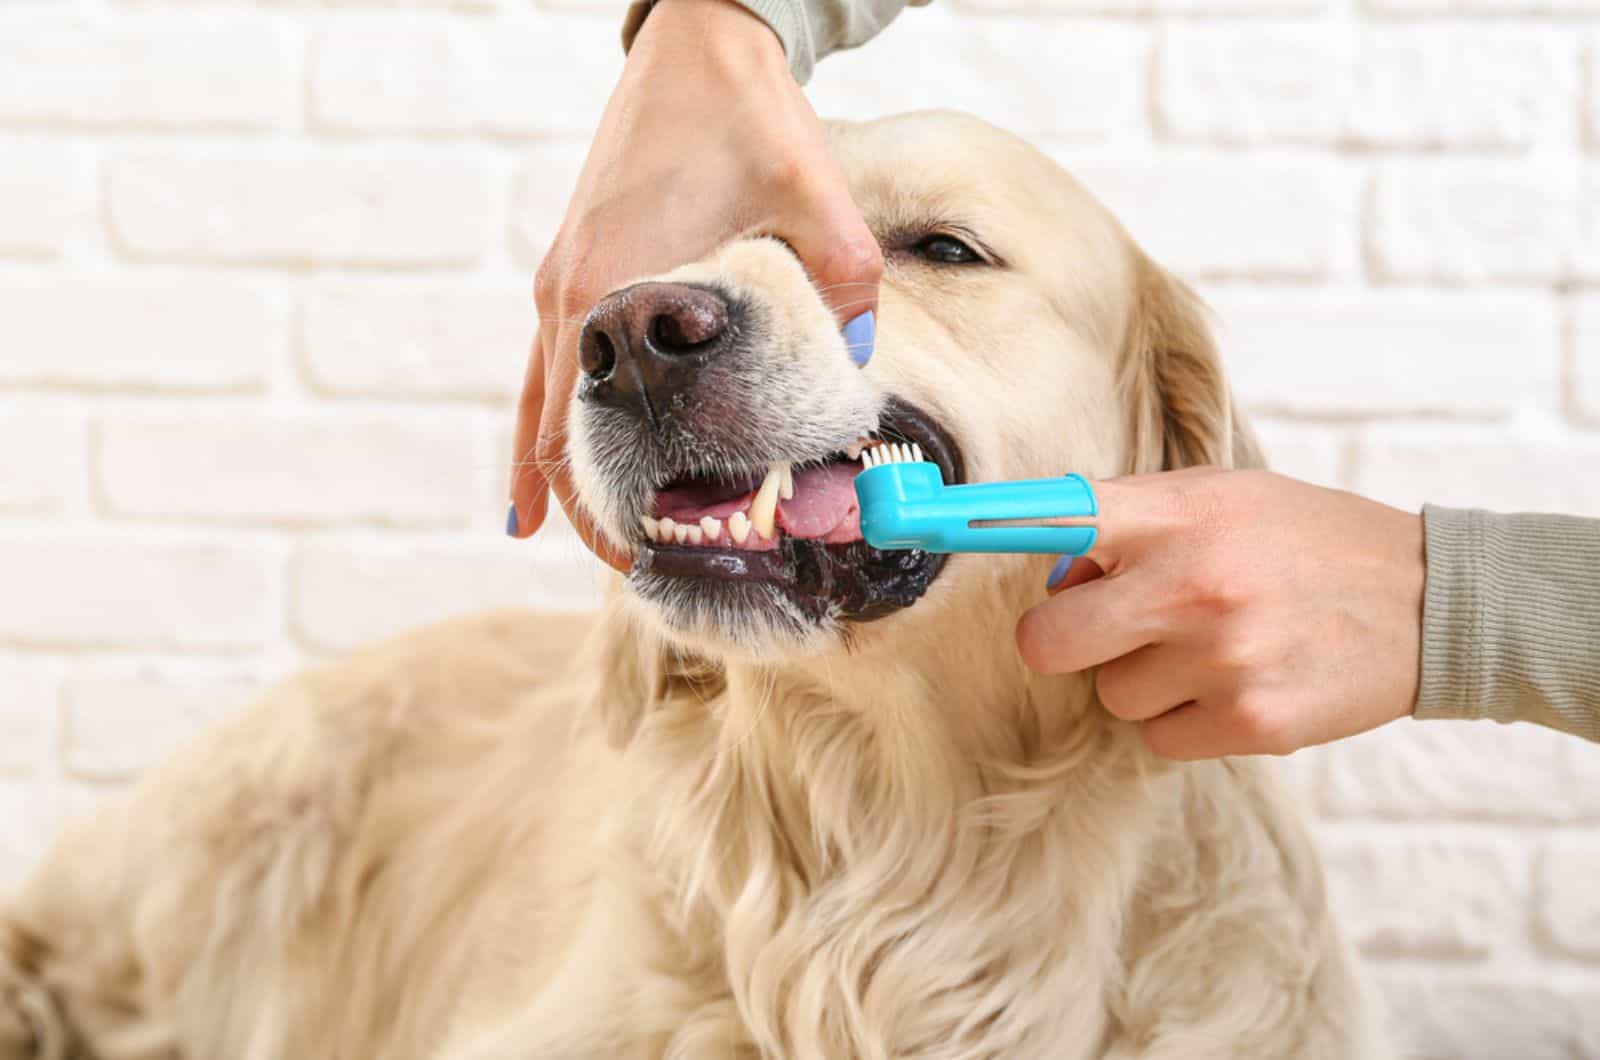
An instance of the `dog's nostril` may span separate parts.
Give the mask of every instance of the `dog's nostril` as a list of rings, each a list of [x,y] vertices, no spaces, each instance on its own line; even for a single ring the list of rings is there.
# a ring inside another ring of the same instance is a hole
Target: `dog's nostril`
[[[616,361],[616,348],[609,335],[597,328],[586,328],[580,339],[579,358],[580,366],[585,373],[593,377],[600,378],[607,376],[613,371]]]
[[[671,354],[684,354],[691,353],[720,337],[727,327],[726,312],[720,300],[708,298],[684,299],[654,315],[648,325],[648,342],[659,352]]]

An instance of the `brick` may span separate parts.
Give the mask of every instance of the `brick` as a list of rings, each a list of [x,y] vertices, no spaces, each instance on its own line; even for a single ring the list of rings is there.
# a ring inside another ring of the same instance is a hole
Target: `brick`
[[[1458,960],[1485,957],[1519,934],[1527,902],[1521,850],[1512,845],[1406,837],[1353,839],[1324,846],[1324,857],[1333,903],[1346,934],[1369,955]]]
[[[1600,280],[1600,166],[1591,164],[1584,167],[1581,177],[1582,189],[1579,205],[1577,230],[1573,238],[1575,245],[1573,267],[1578,278],[1592,283]]]
[[[587,153],[587,145],[570,143],[539,144],[524,155],[526,159],[514,179],[511,201],[510,239],[514,260],[522,270],[531,274],[551,246],[560,227]]]
[[[1500,975],[1462,980],[1441,976],[1431,968],[1406,977],[1391,974],[1381,979],[1380,991],[1406,1043],[1407,1060],[1571,1060],[1592,1055],[1582,1048],[1592,1014],[1584,1012],[1581,996]]]
[[[1333,487],[1340,487],[1340,440],[1334,433],[1324,428],[1310,427],[1277,421],[1252,421],[1252,426],[1265,451],[1269,467],[1276,471],[1315,484]]]
[[[85,427],[80,415],[52,405],[0,399],[0,453],[7,454],[0,462],[0,515],[47,515],[61,512],[81,491],[85,477],[84,441]]]
[[[1538,440],[1463,432],[1441,433],[1414,428],[1395,429],[1363,436],[1358,449],[1356,488],[1365,495],[1410,510],[1419,510],[1423,501],[1455,507],[1481,507],[1504,511],[1543,511],[1600,517],[1600,477],[1594,470],[1600,463],[1600,438]]]
[[[406,132],[454,135],[487,134],[591,136],[619,75],[623,54],[618,42],[618,18],[613,10],[601,18],[572,17],[529,12],[513,21],[464,21],[432,15],[360,14],[335,18],[318,39],[311,73],[312,117],[319,127],[346,132]]]
[[[1325,142],[1338,135],[1351,64],[1352,37],[1319,23],[1255,21],[1172,23],[1162,29],[1158,43],[1156,113],[1163,135],[1180,140],[1243,144],[1273,141]]]
[[[1363,32],[1353,81],[1347,127],[1350,137],[1361,145],[1404,148],[1516,149],[1547,141],[1565,142],[1577,93],[1578,68],[1571,34],[1560,26],[1526,27],[1497,24],[1437,24],[1371,26]]]
[[[276,124],[292,103],[295,87],[288,38],[277,19],[251,12],[161,11],[80,13],[28,5],[0,11],[0,120],[116,126],[263,128]]]
[[[1487,280],[1532,283],[1555,283],[1571,275],[1578,250],[1579,190],[1577,169],[1560,162],[1432,161],[1389,162],[1380,169],[1373,187],[1367,245],[1372,266],[1379,279],[1395,281],[1480,282]]]
[[[81,220],[89,213],[88,170],[82,153],[74,147],[30,138],[0,137],[0,189],[0,255],[58,256]]]
[[[1583,82],[1587,86],[1600,85],[1600,32],[1592,32],[1587,38],[1585,51],[1586,58]],[[1600,145],[1600,92],[1591,91],[1586,93],[1586,105],[1585,110],[1587,143],[1592,148]]]
[[[121,158],[109,164],[106,185],[111,227],[119,248],[139,258],[250,263],[395,266],[467,265],[478,261],[487,249],[500,198],[490,167],[477,156],[446,157],[414,151],[379,155],[305,154],[298,157],[174,155]]]
[[[1568,403],[1578,414],[1581,420],[1591,425],[1600,424],[1600,298],[1590,298],[1579,303],[1574,314],[1573,343],[1570,355],[1568,381],[1569,388]]]
[[[30,775],[46,762],[60,711],[61,693],[61,676],[56,666],[40,661],[0,656],[0,778]]]
[[[895,22],[893,30],[872,41],[871,47],[835,54],[819,65],[808,92],[818,113],[826,117],[861,119],[927,108],[946,107],[969,111],[1023,135],[1098,141],[1142,126],[1149,44],[1145,30],[1126,24],[1080,20],[1049,20],[995,17],[974,19],[934,5]],[[1046,76],[1017,76],[1018,70],[1049,71]]]
[[[596,607],[604,577],[601,566],[574,536],[541,533],[527,542],[498,541],[493,544],[449,546],[381,542],[321,542],[304,545],[292,567],[291,611],[294,628],[307,643],[321,650],[340,650],[448,617],[496,607],[524,607],[540,610],[582,610]]]
[[[1208,299],[1224,324],[1220,338],[1236,393],[1248,404],[1281,413],[1356,416],[1442,415],[1484,417],[1505,415],[1520,403],[1553,387],[1559,361],[1560,330],[1553,302],[1530,293],[1332,292],[1275,290],[1218,293]]]
[[[1575,753],[1571,737],[1531,725],[1404,720],[1326,748],[1322,807],[1332,816],[1414,820],[1456,819],[1511,822],[1567,822],[1587,819],[1600,811],[1600,797],[1590,791],[1592,771],[1600,762],[1600,747],[1588,754]]]
[[[536,314],[527,284],[506,285],[496,289],[479,289],[345,284],[317,289],[308,297],[303,315],[303,358],[310,381],[320,391],[344,395],[370,395],[432,399],[454,397],[510,402],[520,389],[525,359],[535,332]]]
[[[1600,961],[1600,892],[1594,884],[1600,876],[1600,845],[1592,841],[1569,840],[1557,843],[1542,852],[1536,870],[1535,904],[1537,923],[1536,931],[1542,943],[1557,953],[1592,961]]]
[[[1600,0],[1363,0],[1364,6],[1373,12],[1404,14],[1443,12],[1490,15],[1531,14],[1540,15],[1553,14],[1558,15],[1600,10]]]
[[[1319,278],[1329,274],[1341,230],[1354,224],[1355,190],[1324,162],[1266,157],[1171,155],[1154,164],[1150,158],[1078,156],[1057,152],[1058,159],[1114,212],[1149,253],[1163,265],[1191,277]]]
[[[1032,14],[1045,16],[1099,14],[1122,16],[1155,13],[1195,14],[1216,15],[1238,13],[1311,13],[1326,9],[1326,0],[953,0],[957,9],[981,14],[1000,13]]]
[[[5,355],[0,358],[0,382],[13,384],[227,391],[254,389],[264,384],[268,365],[286,345],[288,300],[268,285],[187,280],[182,282],[110,279],[84,273],[57,278],[52,274],[0,284],[0,318],[6,321]]]
[[[112,515],[218,522],[302,525],[372,522],[396,525],[459,526],[469,511],[476,450],[473,428],[466,420],[423,414],[411,417],[273,415],[254,412],[218,415],[111,417],[101,422],[93,453],[97,481]]]
[[[146,673],[96,673],[72,678],[66,685],[62,757],[66,769],[76,778],[97,782],[129,780],[162,760],[208,725],[241,709],[258,690],[253,682],[236,679],[190,679],[163,677]]]
[[[170,647],[214,651],[263,645],[274,627],[273,602],[275,555],[261,546],[210,539],[177,539],[53,529],[0,534],[0,624],[0,640],[47,646]]]

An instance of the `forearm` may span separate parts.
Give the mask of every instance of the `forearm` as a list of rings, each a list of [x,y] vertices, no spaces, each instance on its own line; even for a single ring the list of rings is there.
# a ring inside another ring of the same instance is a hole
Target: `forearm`
[[[781,41],[792,73],[800,84],[807,82],[817,61],[836,51],[858,46],[880,33],[908,4],[908,0],[736,0],[767,24]],[[623,27],[623,48],[630,48],[634,38],[656,0],[632,0]],[[910,4],[920,6],[929,0],[909,0]]]
[[[1600,742],[1600,521],[1553,515],[1503,515],[1430,506],[1425,509],[1427,581],[1424,609],[1421,687],[1413,714],[1418,718],[1490,718],[1501,722],[1530,721]]]

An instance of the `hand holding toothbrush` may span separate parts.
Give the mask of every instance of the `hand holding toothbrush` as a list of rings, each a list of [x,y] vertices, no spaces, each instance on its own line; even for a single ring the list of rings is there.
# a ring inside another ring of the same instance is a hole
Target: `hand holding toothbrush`
[[[1107,710],[1142,725],[1145,742],[1156,753],[1177,760],[1259,753],[1279,754],[1360,733],[1410,713],[1419,689],[1424,563],[1422,518],[1345,492],[1320,488],[1267,472],[1198,469],[1096,481],[1098,538],[1089,553],[1055,572],[1051,598],[1028,611],[1017,625],[1018,647],[1027,666],[1044,673],[1074,672],[1098,666],[1097,691]]]

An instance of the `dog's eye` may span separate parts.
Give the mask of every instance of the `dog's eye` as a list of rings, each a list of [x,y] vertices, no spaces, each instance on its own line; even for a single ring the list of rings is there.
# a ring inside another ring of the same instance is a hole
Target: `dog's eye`
[[[955,237],[944,234],[934,234],[923,239],[914,248],[917,254],[930,261],[942,264],[964,264],[979,263],[984,260],[975,250]]]

